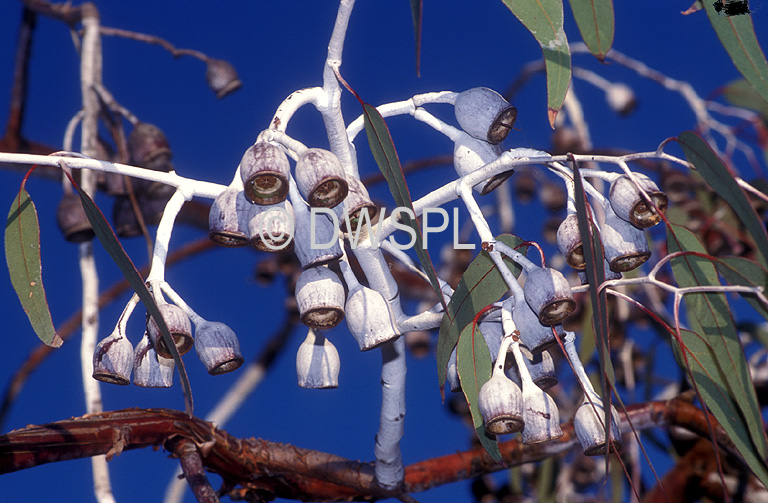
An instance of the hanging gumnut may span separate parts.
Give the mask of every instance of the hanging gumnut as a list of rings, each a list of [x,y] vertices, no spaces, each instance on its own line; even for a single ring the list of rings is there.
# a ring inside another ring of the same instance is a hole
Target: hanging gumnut
[[[181,307],[172,304],[161,302],[157,306],[163,318],[173,340],[179,355],[183,355],[192,349],[194,343],[190,319]],[[166,343],[154,318],[150,317],[147,327],[149,335],[158,354],[165,358],[172,358],[172,355]]]
[[[305,339],[298,349],[296,357],[296,367],[299,386],[304,388],[319,389],[337,388],[340,365],[340,360],[338,352],[334,345],[318,330],[310,328]]]
[[[561,335],[564,333],[561,325],[552,326],[548,325],[542,325],[536,312],[532,310],[528,303],[521,299],[520,301],[515,303],[512,313],[512,318],[520,333],[519,337],[532,354],[538,354],[558,343],[553,332],[553,328]]]
[[[261,251],[272,252],[286,251],[292,249],[295,226],[295,214],[290,201],[286,199],[280,203],[271,206],[251,205],[248,217],[248,233],[250,245]]]
[[[302,268],[304,269],[325,264],[339,259],[343,254],[339,237],[339,229],[336,223],[329,218],[323,211],[313,211],[301,200],[293,204],[296,221],[294,241],[294,250]]]
[[[175,363],[172,358],[163,358],[158,355],[147,331],[141,340],[137,345],[134,353],[133,366],[133,383],[138,386],[152,388],[168,388],[172,386]]]
[[[455,104],[455,115],[462,129],[475,138],[494,144],[499,143],[505,139],[513,127],[517,117],[517,109],[511,105],[497,92],[485,87],[478,87],[464,91],[458,95]]]
[[[195,349],[201,361],[205,366],[210,375],[218,375],[234,371],[242,365],[244,360],[240,350],[239,341],[234,331],[228,326],[220,322],[204,321],[197,324],[195,331]]]
[[[65,193],[58,205],[57,210],[57,221],[59,228],[67,241],[78,243],[86,242],[92,240],[95,234],[83,207],[79,196],[74,193]]]
[[[226,61],[215,59],[210,59],[207,62],[206,77],[207,85],[216,93],[216,97],[220,99],[240,88],[242,84],[233,65]]]
[[[111,335],[105,338],[98,343],[95,348],[93,358],[93,372],[92,377],[100,381],[110,383],[122,385],[128,385],[130,382],[133,363],[133,347],[129,340],[116,329]]]
[[[618,217],[641,229],[649,228],[657,224],[662,218],[660,213],[665,213],[668,203],[667,197],[649,177],[639,173],[634,173],[633,176],[640,188],[644,190],[650,199],[651,203],[645,199],[628,175],[622,175],[612,182],[609,192],[609,199],[611,207]]]
[[[449,388],[451,392],[457,393],[461,391],[461,387],[460,378],[458,373],[457,360],[457,347],[454,347],[450,356],[447,369],[447,383]]]
[[[560,272],[554,269],[537,267],[529,271],[524,288],[524,296],[527,303],[536,314],[542,325],[558,325],[575,310],[576,306],[568,281]]]
[[[325,329],[337,326],[344,318],[345,314],[344,310],[345,298],[344,286],[336,273],[324,266],[318,266],[303,270],[296,284],[295,295],[301,318],[302,323],[312,328]]]
[[[380,292],[364,286],[359,283],[346,262],[340,262],[349,291],[345,305],[347,326],[358,343],[361,351],[368,351],[396,338],[401,335],[394,322],[388,302]]]
[[[343,167],[336,155],[327,150],[316,148],[310,148],[300,154],[296,167],[296,183],[301,193],[310,206],[331,208],[336,206],[344,200],[348,193],[348,185]]]
[[[545,350],[538,353],[534,354],[521,344],[520,348],[524,358],[523,359],[533,381],[541,390],[546,390],[557,385],[559,381],[556,376],[555,371],[554,362],[550,353]]]
[[[570,212],[557,229],[557,241],[558,247],[565,258],[568,265],[577,270],[584,270],[586,266],[582,242],[579,230],[577,214]]]
[[[618,83],[616,84],[612,84],[608,89],[605,96],[610,108],[621,115],[627,115],[633,111],[636,105],[636,99],[635,94],[631,88],[625,84]]]
[[[364,221],[368,221],[373,225],[378,213],[378,207],[371,200],[368,191],[362,182],[354,176],[347,177],[348,190],[348,194],[343,203],[343,214],[338,225],[343,232],[357,233],[358,226]],[[367,214],[367,219],[363,214]]]
[[[574,428],[585,455],[589,456],[604,455],[608,446],[605,435],[606,431],[605,424],[606,420],[605,405],[602,399],[595,393],[588,393],[589,398],[585,397],[574,418]],[[614,453],[620,453],[622,449],[622,443],[620,429],[618,423],[618,411],[611,405],[611,422],[609,430],[610,442],[610,450]]]
[[[247,228],[247,219],[250,209],[250,204],[246,199],[243,191],[233,187],[229,187],[220,193],[214,201],[209,212],[209,237],[214,243],[224,247],[241,247],[248,245]]]
[[[638,228],[617,216],[610,207],[606,206],[605,222],[601,227],[601,238],[604,248],[605,258],[611,270],[620,273],[627,272],[635,269],[650,259],[651,253],[644,230]]]
[[[466,134],[462,134],[455,140],[454,151],[454,167],[458,175],[462,177],[479,169],[489,163],[498,159],[501,154],[501,150],[499,146],[472,137]],[[472,187],[482,195],[490,193],[514,173],[514,170],[510,170],[496,175],[487,180],[481,181]]]
[[[131,162],[138,166],[157,171],[163,171],[168,172],[173,170],[173,166],[171,162],[172,154],[168,141],[164,133],[157,126],[147,123],[140,122],[135,125],[128,138],[128,149],[130,154]]]
[[[240,166],[240,172],[243,183],[245,195],[251,202],[261,205],[272,205],[284,201],[288,195],[289,189],[290,165],[286,155],[280,147],[266,142],[259,142],[248,148],[241,159]]]
[[[557,439],[563,435],[559,422],[559,412],[554,400],[534,383],[526,365],[518,343],[513,343],[512,348],[517,364],[517,368],[522,381],[523,409],[523,418],[525,425],[522,432],[522,439],[524,444],[532,444]]]
[[[493,435],[498,435],[514,433],[523,429],[525,425],[523,414],[523,398],[520,388],[504,374],[506,355],[506,346],[504,344],[505,354],[499,356],[495,363],[491,377],[482,387],[478,396],[478,405],[486,430]]]

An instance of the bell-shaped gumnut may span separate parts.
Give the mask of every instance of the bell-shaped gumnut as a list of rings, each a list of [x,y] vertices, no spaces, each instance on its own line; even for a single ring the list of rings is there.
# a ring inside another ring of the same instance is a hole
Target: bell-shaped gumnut
[[[585,397],[574,418],[574,428],[585,455],[592,456],[605,454],[607,448],[605,423],[606,419],[605,409],[603,400],[596,394],[590,393],[590,401]],[[622,443],[620,429],[618,423],[618,414],[615,408],[611,405],[611,423],[609,431],[611,450],[615,453],[620,453],[622,449]]]
[[[272,205],[284,201],[288,195],[289,189],[290,165],[286,155],[280,147],[266,142],[259,142],[248,148],[241,159],[240,166],[240,172],[244,187],[245,196],[253,203],[261,205]]]
[[[157,171],[173,171],[173,166],[171,162],[172,154],[167,138],[160,128],[154,125],[147,123],[140,122],[135,125],[128,138],[128,147],[132,163],[138,166]]]
[[[601,238],[604,248],[605,258],[612,271],[621,273],[630,271],[635,269],[650,259],[651,253],[644,230],[637,228],[630,223],[620,218],[607,206],[605,221],[601,228]]]
[[[642,195],[633,181],[626,175],[622,175],[612,182],[609,192],[609,199],[611,206],[618,217],[629,222],[637,228],[645,229],[656,225],[661,219],[661,213],[665,213],[668,203],[668,198],[651,179],[641,173],[634,173],[633,176],[639,185],[649,197],[651,202],[647,201]]]
[[[344,318],[345,293],[343,284],[335,272],[324,266],[318,266],[303,270],[296,284],[295,295],[301,318],[302,323],[312,328],[325,329],[337,326]]]
[[[399,331],[394,323],[388,303],[381,293],[358,284],[350,290],[346,303],[346,317],[348,328],[359,344],[361,351],[365,351],[373,349],[400,336]]]
[[[485,87],[478,87],[464,91],[458,95],[455,104],[455,115],[462,129],[475,138],[494,144],[499,143],[505,139],[513,127],[517,117],[517,109],[511,105],[497,92]]]
[[[130,382],[133,363],[133,346],[127,338],[116,330],[109,336],[100,341],[95,348],[93,358],[93,378],[103,382],[124,385],[128,385]]]
[[[322,265],[338,259],[343,255],[339,237],[339,229],[336,221],[332,219],[324,212],[333,210],[311,210],[303,201],[299,201],[293,206],[296,220],[294,243],[294,250],[302,268],[306,269],[312,267]]]
[[[294,245],[293,240],[295,228],[295,214],[290,201],[286,199],[280,203],[271,206],[251,205],[248,217],[248,232],[250,245],[261,251],[273,253],[292,249]]]
[[[327,150],[316,148],[309,148],[300,155],[296,165],[296,182],[300,192],[311,206],[332,208],[338,205],[348,196],[348,186],[344,170],[335,154]]]
[[[67,241],[78,243],[86,242],[92,240],[95,235],[94,231],[87,217],[79,196],[74,193],[66,193],[62,198],[57,208],[57,221],[59,228]]]
[[[499,435],[513,433],[522,430],[524,426],[523,409],[523,398],[520,388],[513,382],[505,376],[504,372],[495,369],[491,377],[482,387],[478,396],[478,405],[486,430],[493,435]]]
[[[242,84],[233,65],[226,61],[215,59],[209,59],[207,63],[206,78],[208,85],[216,94],[217,98],[220,99],[240,88]]]
[[[524,296],[527,303],[536,314],[542,325],[558,325],[575,310],[576,306],[568,281],[560,272],[554,269],[538,267],[528,272],[528,276],[524,286]]]
[[[245,199],[244,192],[233,187],[229,187],[220,193],[214,201],[209,212],[209,237],[214,243],[224,247],[241,247],[248,245],[247,228],[247,219],[250,209],[250,203]]]
[[[351,176],[347,178],[348,190],[348,194],[343,203],[344,209],[343,216],[340,220],[339,225],[340,229],[345,232],[357,233],[359,225],[367,221],[372,225],[376,219],[378,212],[378,207],[371,200],[368,191],[362,182],[355,177]]]
[[[319,389],[338,388],[338,379],[340,368],[340,358],[336,348],[320,331],[310,328],[305,339],[298,349],[296,357],[296,367],[299,386],[304,388]]]
[[[462,134],[455,142],[454,149],[454,167],[458,175],[462,177],[471,173],[481,168],[491,162],[498,159],[501,153],[501,149],[496,145],[472,137],[466,134]],[[473,188],[483,195],[490,193],[514,173],[514,169],[496,175],[488,179],[477,183]]]
[[[164,303],[158,303],[158,308],[174,342],[179,355],[183,355],[192,349],[194,343],[190,319],[181,307],[172,304]],[[161,357],[168,358],[172,358],[172,355],[166,343],[154,318],[150,317],[147,327],[150,337],[157,352]]]
[[[203,321],[196,326],[195,337],[195,349],[201,361],[205,366],[210,375],[217,375],[231,372],[239,368],[245,362],[240,350],[239,341],[234,331],[228,326],[222,322]]]
[[[174,360],[170,358],[163,358],[158,355],[150,338],[148,332],[146,332],[135,348],[133,364],[133,383],[138,386],[152,388],[168,388],[172,386],[175,366]]]

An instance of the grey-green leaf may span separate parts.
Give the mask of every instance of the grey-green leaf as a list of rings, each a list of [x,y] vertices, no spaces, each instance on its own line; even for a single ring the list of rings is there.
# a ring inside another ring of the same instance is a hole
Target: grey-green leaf
[[[709,0],[701,2],[719,39],[736,67],[751,84],[764,100],[768,100],[768,63],[757,39],[751,15],[747,14],[729,16],[724,13],[718,13],[715,7],[716,2]]]
[[[470,409],[474,427],[480,442],[491,457],[497,462],[501,462],[501,454],[496,439],[488,436],[478,406],[478,398],[480,390],[485,383],[490,379],[492,367],[490,352],[481,331],[477,328],[473,331],[473,323],[469,323],[463,330],[459,339],[457,349],[457,367],[463,391]]]
[[[572,11],[583,40],[592,54],[602,62],[611,47],[614,39],[614,12],[612,0],[569,0]]]
[[[725,165],[702,138],[694,132],[686,131],[678,136],[678,141],[683,149],[687,158],[717,194],[729,204],[742,222],[754,240],[759,252],[758,259],[764,267],[768,265],[768,235],[760,219],[743,191]]]
[[[453,294],[441,323],[436,352],[439,384],[442,392],[446,378],[448,362],[453,349],[456,345],[460,335],[466,326],[471,323],[477,313],[486,306],[497,301],[508,291],[508,287],[489,254],[482,250],[466,269]],[[497,240],[513,248],[522,243],[521,238],[506,234],[498,236]],[[517,277],[522,272],[522,268],[506,257],[505,262],[512,273]]]
[[[64,342],[55,332],[42,281],[42,270],[40,252],[40,232],[35,205],[23,185],[12,203],[8,216],[5,232],[5,254],[11,282],[37,336],[47,345],[58,348]]]
[[[417,76],[420,76],[421,43],[422,37],[422,24],[423,0],[410,0],[411,9],[414,28],[415,48],[416,68]]]
[[[565,32],[563,28],[563,7],[562,0],[541,0],[533,1],[501,0],[509,9],[534,36],[541,47],[545,63],[547,78],[548,106],[548,119],[553,129],[556,117],[563,103],[570,84],[571,70],[570,50]]]

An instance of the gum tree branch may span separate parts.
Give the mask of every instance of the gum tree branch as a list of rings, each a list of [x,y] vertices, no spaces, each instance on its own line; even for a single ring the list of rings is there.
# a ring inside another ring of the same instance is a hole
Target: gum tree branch
[[[373,500],[398,496],[402,493],[386,491],[375,483],[373,464],[349,460],[335,455],[257,439],[238,439],[202,419],[187,416],[184,412],[161,409],[130,409],[89,415],[40,426],[32,426],[0,436],[0,473],[16,471],[43,464],[103,454],[110,458],[126,450],[160,445],[179,456],[180,439],[187,439],[200,450],[202,462],[206,470],[220,475],[227,481],[240,486],[230,491],[230,496],[241,498],[256,495],[313,501],[349,501],[355,499]],[[540,461],[567,451],[578,444],[571,422],[561,425],[564,435],[560,439],[540,444],[523,445],[517,438],[499,443],[504,463],[496,463],[480,448],[429,459],[407,466],[402,491],[406,493],[421,492],[441,485],[471,478],[521,464]],[[632,405],[622,417],[622,430],[629,431],[629,419],[637,431],[666,426],[680,426],[709,439],[708,419],[704,412],[688,402],[674,399]],[[735,449],[723,430],[710,414],[718,447],[735,456]]]

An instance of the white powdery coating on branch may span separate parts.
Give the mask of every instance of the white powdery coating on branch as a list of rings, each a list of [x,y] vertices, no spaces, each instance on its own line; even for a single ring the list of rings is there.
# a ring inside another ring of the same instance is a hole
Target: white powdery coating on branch
[[[397,489],[402,483],[404,479],[404,470],[399,443],[404,433],[405,404],[404,387],[406,372],[404,339],[401,337],[396,340],[382,346],[382,404],[379,430],[376,436],[375,451],[375,477],[381,487],[390,490]]]

